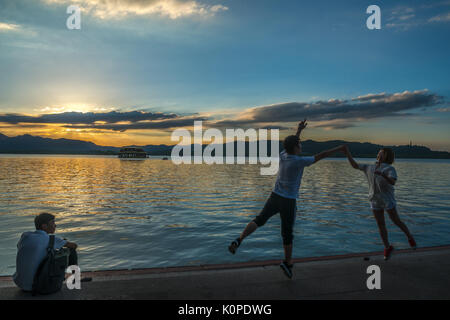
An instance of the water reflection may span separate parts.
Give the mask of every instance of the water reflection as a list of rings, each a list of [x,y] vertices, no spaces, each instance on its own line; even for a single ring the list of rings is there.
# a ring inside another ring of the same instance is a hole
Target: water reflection
[[[226,248],[230,239],[238,235],[249,220],[260,211],[274,184],[276,176],[261,176],[258,165],[175,165],[170,161],[151,159],[137,161],[121,160],[110,157],[7,157],[1,156],[0,162],[0,274],[12,274],[14,270],[16,244],[21,233],[33,228],[33,216],[43,210],[57,215],[58,233],[80,244],[80,259],[85,270],[183,265],[191,263],[215,263],[279,258],[282,254],[278,218],[272,219],[249,239],[237,256],[228,255]],[[294,256],[307,256],[376,250],[381,249],[378,232],[367,202],[367,183],[363,174],[353,169],[343,160],[326,160],[306,169],[298,202],[298,214],[294,243]],[[447,244],[450,239],[450,177],[448,161],[399,161],[395,164],[399,177],[396,190],[400,214],[421,245]],[[391,240],[401,247],[407,245],[402,234],[388,221]]]

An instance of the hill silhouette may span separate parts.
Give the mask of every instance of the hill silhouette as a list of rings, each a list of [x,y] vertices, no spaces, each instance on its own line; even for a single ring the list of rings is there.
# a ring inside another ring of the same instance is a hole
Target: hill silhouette
[[[19,154],[82,154],[115,155],[120,151],[120,147],[104,146],[100,146],[90,142],[77,140],[44,138],[27,134],[13,137],[9,137],[0,133],[0,153]],[[339,140],[334,140],[321,142],[310,140],[302,141],[303,150],[305,155],[310,155],[315,154],[326,149],[332,148],[342,144],[348,144],[354,157],[371,158],[376,157],[379,149],[384,146],[366,142],[362,143],[358,142],[350,142]],[[400,146],[388,146],[393,148],[397,158],[417,158],[440,159],[450,159],[450,153],[442,151],[434,151],[424,146],[417,146],[404,145]],[[169,145],[146,145],[144,146],[135,146],[143,148],[149,155],[170,155],[173,146]],[[245,142],[246,155],[248,155],[249,143]],[[268,154],[271,154],[270,144],[267,140]],[[226,155],[226,147],[224,143],[223,148],[223,154]],[[282,150],[282,143],[280,140],[279,145],[279,150]],[[193,156],[193,145],[191,145],[191,153]],[[234,142],[236,151],[237,142]],[[203,144],[203,149],[207,146]],[[342,155],[336,154],[336,156],[344,156]]]

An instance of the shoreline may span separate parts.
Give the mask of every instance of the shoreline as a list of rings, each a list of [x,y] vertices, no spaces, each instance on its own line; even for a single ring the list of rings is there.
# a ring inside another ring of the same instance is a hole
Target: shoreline
[[[0,158],[12,158],[21,156],[28,157],[43,157],[47,156],[54,157],[96,157],[115,158],[119,159],[118,154],[86,153],[75,154],[71,153],[8,153],[4,153],[0,152]],[[446,162],[450,160],[450,157],[447,158],[443,157],[439,158],[421,157],[416,158],[412,157],[404,158],[406,157],[396,157],[395,161],[404,160],[429,160],[442,161]],[[156,159],[164,157],[168,157],[170,161],[171,155],[164,154],[162,155],[158,155],[148,154],[148,158],[123,158],[120,160],[135,160]],[[339,157],[334,156],[324,159],[324,161],[329,160],[346,160],[347,158],[343,156]],[[374,157],[362,157],[354,156],[353,159],[368,160],[374,160]],[[312,156],[312,154],[304,154],[301,156]],[[250,157],[245,157],[246,160]],[[234,158],[238,158],[236,155]]]
[[[279,265],[281,259],[273,259],[271,260],[261,260],[241,262],[216,264],[203,264],[191,266],[150,267],[148,268],[124,269],[111,269],[88,271],[82,272],[83,276],[89,277],[106,276],[136,275],[155,274],[160,274],[178,272],[203,271],[214,270],[224,270],[270,266]],[[332,255],[312,257],[292,258],[294,264],[309,262],[315,262],[346,259],[364,257],[371,257],[383,255],[383,251],[373,251],[371,252],[366,252]],[[412,249],[395,249],[395,254],[402,253],[424,252],[446,250],[450,250],[450,244],[448,245],[442,245],[417,248],[416,250]],[[1,287],[1,283],[5,281],[12,281],[12,275],[0,275],[0,289]]]

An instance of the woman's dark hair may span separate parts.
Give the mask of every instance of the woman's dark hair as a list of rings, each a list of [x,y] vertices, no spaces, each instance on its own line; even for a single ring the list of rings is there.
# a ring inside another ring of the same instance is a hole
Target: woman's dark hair
[[[294,148],[299,145],[300,140],[298,136],[294,135],[289,135],[291,136],[286,137],[283,143],[284,149],[285,149],[287,153],[292,154],[294,153]]]
[[[384,162],[390,164],[394,163],[395,159],[395,155],[394,151],[390,148],[385,147],[385,148],[380,149],[383,150],[385,157]]]
[[[47,224],[51,221],[55,219],[55,216],[51,214],[47,213],[42,213],[37,216],[36,216],[34,221],[36,229],[37,230],[41,230],[41,228],[43,224]]]

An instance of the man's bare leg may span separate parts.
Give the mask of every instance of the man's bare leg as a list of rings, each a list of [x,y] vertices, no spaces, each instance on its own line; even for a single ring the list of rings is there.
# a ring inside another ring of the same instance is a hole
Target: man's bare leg
[[[413,238],[408,228],[400,219],[397,211],[395,207],[393,208],[385,211],[389,212],[388,213],[393,223],[401,229],[406,235],[408,239],[412,239]]]
[[[388,248],[390,244],[389,244],[387,231],[385,223],[384,214],[384,210],[382,209],[380,210],[372,210],[376,220],[378,227],[380,235],[384,244],[385,248]]]
[[[241,234],[239,238],[241,242],[248,236],[255,231],[258,227],[258,225],[253,221],[251,221],[246,227]]]
[[[291,244],[289,245],[284,245],[285,260],[288,265],[292,265],[292,253],[293,245]]]
[[[232,242],[228,248],[228,250],[234,255],[237,249],[240,245],[243,240],[252,233],[258,228],[258,225],[253,221],[251,221],[246,227],[238,238]]]

